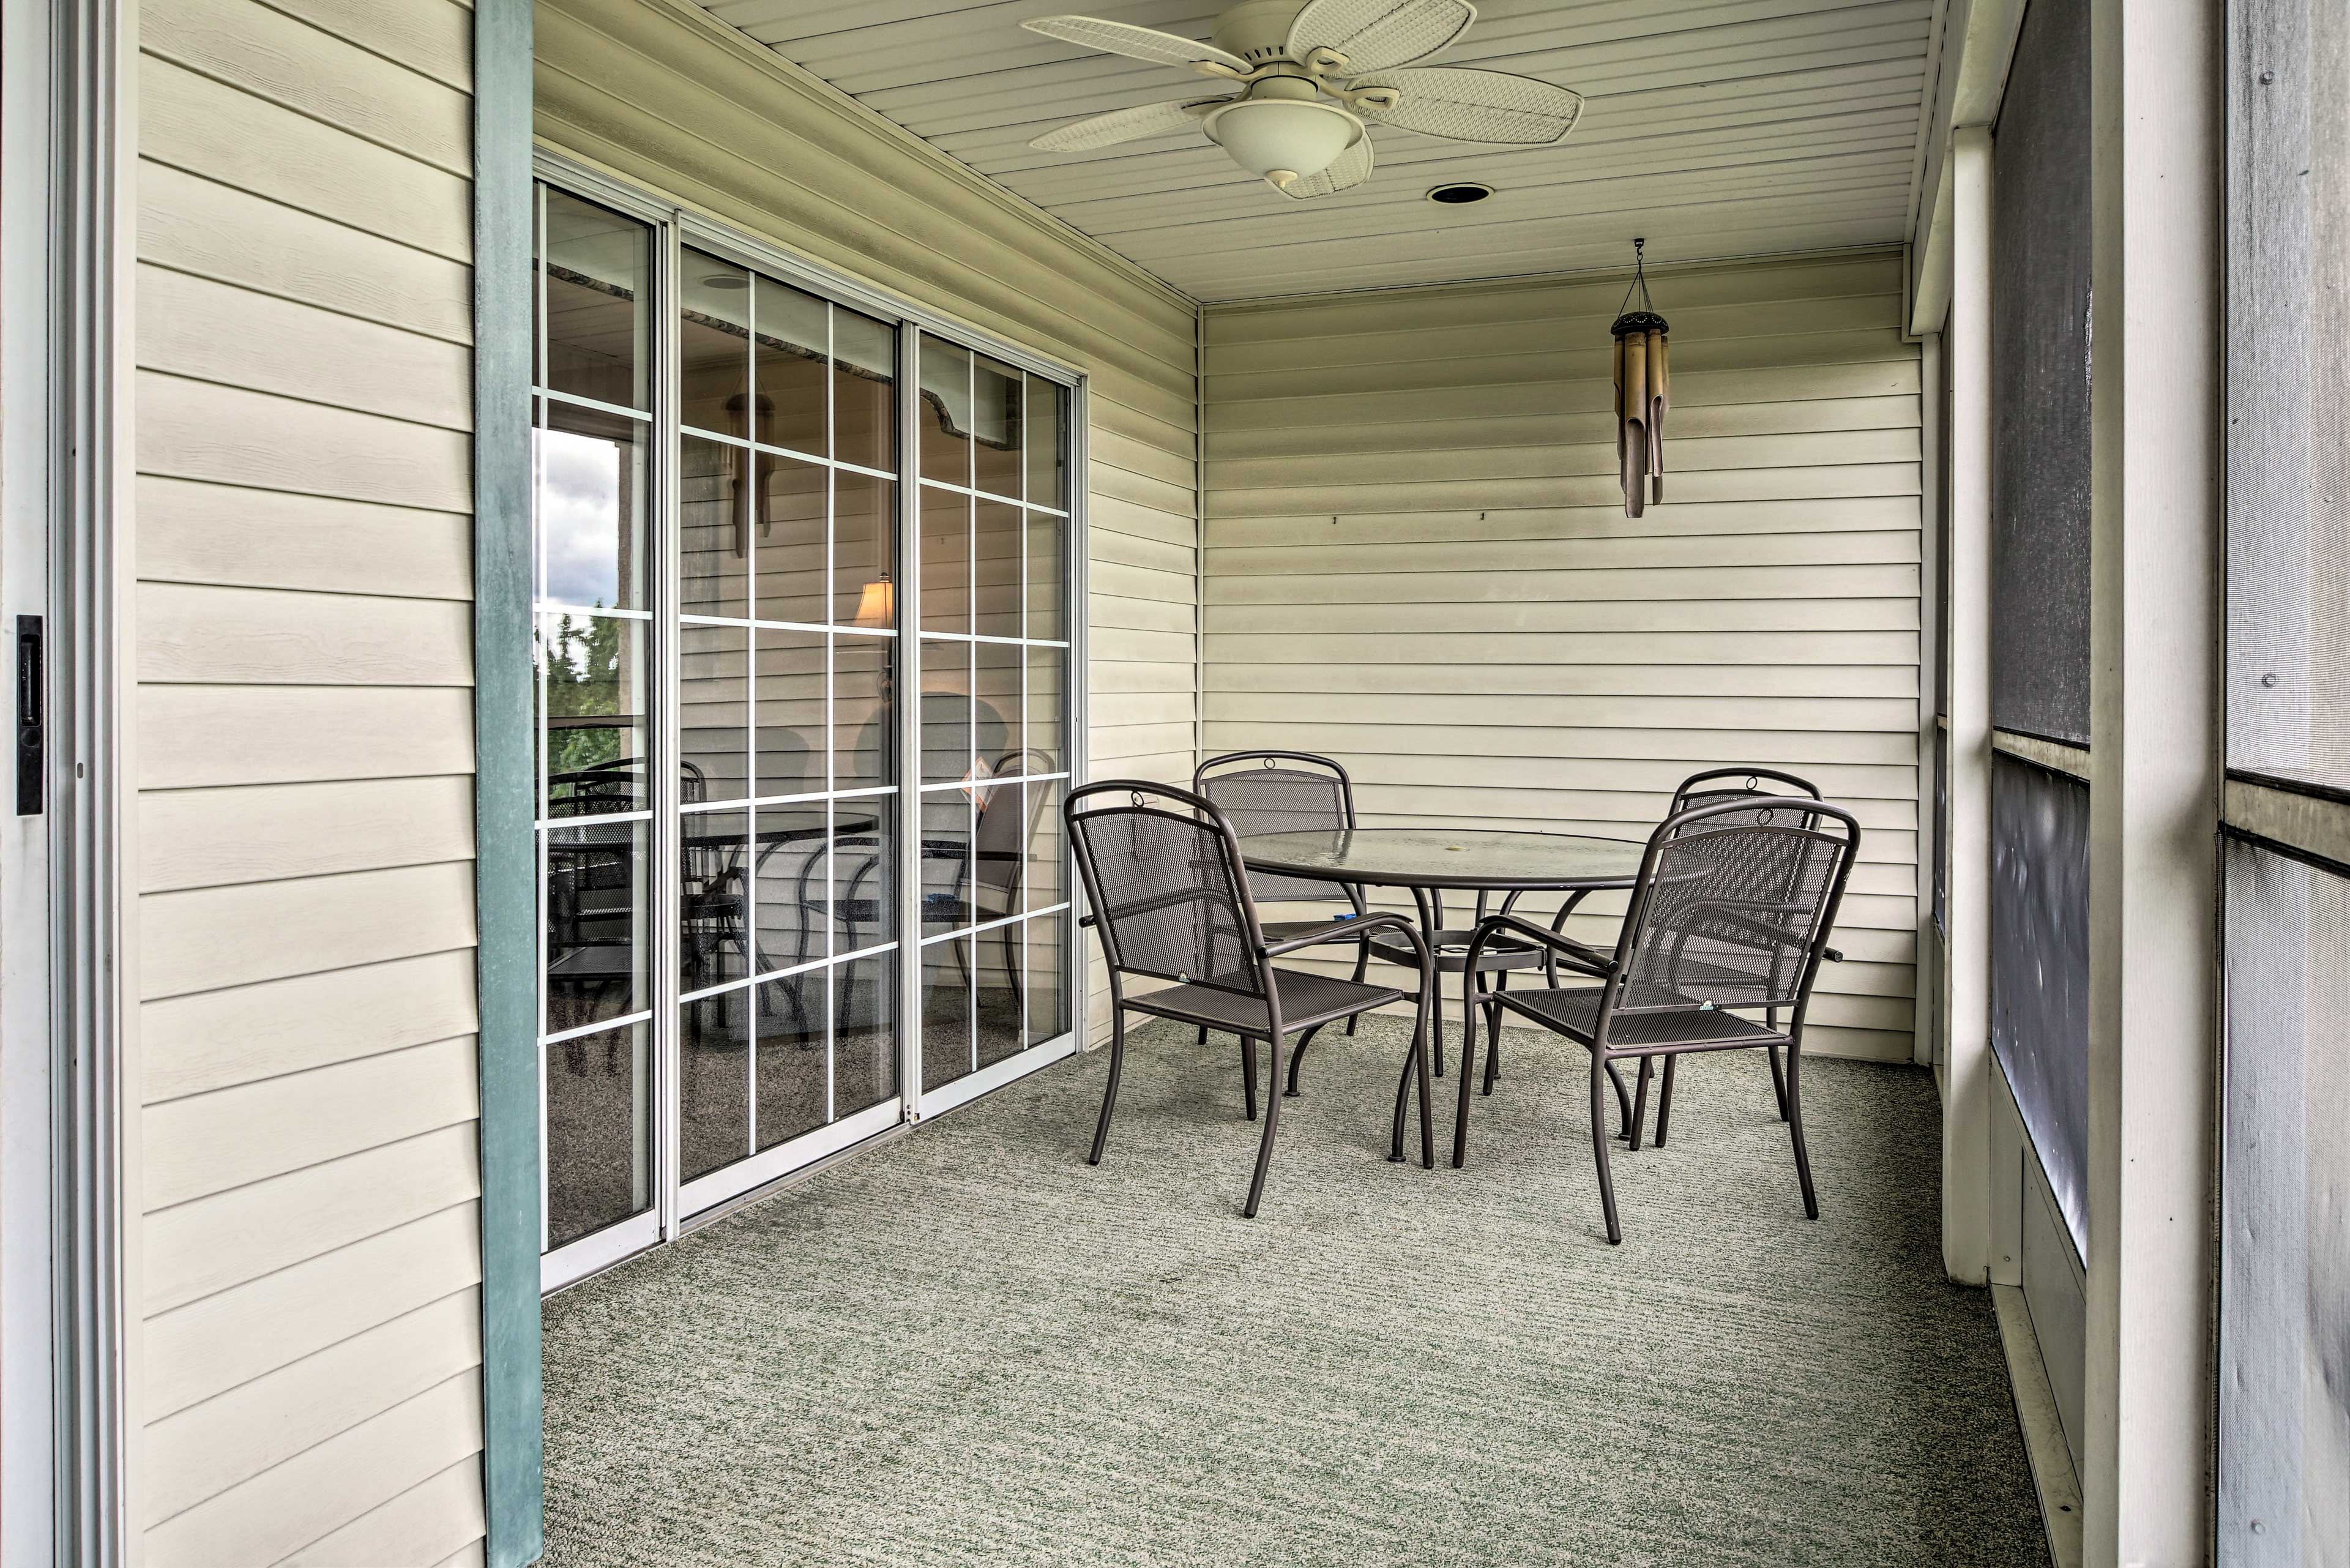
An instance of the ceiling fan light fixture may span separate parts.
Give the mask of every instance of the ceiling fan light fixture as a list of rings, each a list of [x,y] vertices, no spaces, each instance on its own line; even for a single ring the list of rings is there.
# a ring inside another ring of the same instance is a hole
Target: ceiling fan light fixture
[[[1234,101],[1210,111],[1202,121],[1205,130],[1241,167],[1281,188],[1326,171],[1365,134],[1362,122],[1349,112],[1332,105],[1292,98],[1259,98]]]

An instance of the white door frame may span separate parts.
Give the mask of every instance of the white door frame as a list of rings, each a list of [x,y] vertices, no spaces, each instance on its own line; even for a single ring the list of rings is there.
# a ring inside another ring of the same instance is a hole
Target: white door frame
[[[125,702],[130,667],[132,286],[136,226],[136,7],[127,0],[5,0],[0,34],[0,592],[16,700],[18,616],[42,617],[41,703],[46,742],[38,814],[18,815],[13,728],[6,832],[0,834],[0,1554],[9,1563],[112,1565],[138,1561],[130,1435],[137,1430],[138,1149],[130,819]]]

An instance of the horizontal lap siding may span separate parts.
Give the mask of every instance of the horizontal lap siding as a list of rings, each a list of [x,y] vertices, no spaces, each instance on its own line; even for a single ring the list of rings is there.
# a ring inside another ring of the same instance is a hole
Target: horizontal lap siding
[[[1811,1044],[1829,1053],[1909,1059],[1920,825],[1916,760],[1920,520],[1918,356],[1900,337],[1898,258],[1863,256],[1676,271],[1655,281],[1659,307],[1675,324],[1665,504],[1627,519],[1615,476],[1608,327],[1625,283],[1560,280],[1324,296],[1208,309],[1204,325],[1205,741],[1211,752],[1269,744],[1330,753],[1348,765],[1368,825],[1500,825],[1641,838],[1690,772],[1749,762],[1800,773],[1856,810],[1866,836],[1838,934],[1848,961],[1824,972]],[[1590,900],[1583,935],[1608,937],[1621,898]]]
[[[482,1521],[471,709],[470,11],[447,0],[379,7],[336,0],[152,0],[142,7],[138,307],[139,693],[145,1317],[141,1520],[153,1568],[315,1561],[432,1563],[478,1552]]]
[[[1188,778],[1194,758],[1197,595],[1195,309],[1123,263],[984,192],[892,127],[706,16],[671,0],[542,0],[537,10],[536,126],[541,140],[820,263],[1083,369],[1089,376],[1089,750],[1093,774]],[[1103,994],[1097,966],[1093,989],[1098,1016]]]

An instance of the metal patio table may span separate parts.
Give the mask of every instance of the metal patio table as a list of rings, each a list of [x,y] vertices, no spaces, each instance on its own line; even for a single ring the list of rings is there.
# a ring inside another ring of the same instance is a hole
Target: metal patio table
[[[1423,937],[1441,971],[1448,954],[1457,973],[1474,929],[1445,929],[1443,894],[1472,893],[1480,917],[1491,894],[1504,894],[1503,910],[1526,893],[1565,893],[1558,924],[1590,893],[1634,887],[1646,850],[1645,843],[1598,836],[1491,829],[1354,828],[1269,833],[1242,838],[1241,850],[1248,869],[1318,878],[1362,888],[1401,888],[1411,891]],[[1461,1165],[1475,1059],[1474,1032],[1465,1018],[1453,1164]]]

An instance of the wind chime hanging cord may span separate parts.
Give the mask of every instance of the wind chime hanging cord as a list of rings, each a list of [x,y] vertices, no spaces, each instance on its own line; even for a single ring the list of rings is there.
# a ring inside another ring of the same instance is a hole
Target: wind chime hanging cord
[[[1645,279],[1644,238],[1636,238],[1636,274],[1610,331],[1616,343],[1614,356],[1619,474],[1627,517],[1640,517],[1648,501],[1663,501],[1663,418],[1669,402],[1669,323],[1655,312]],[[1640,308],[1630,308],[1637,292]]]

